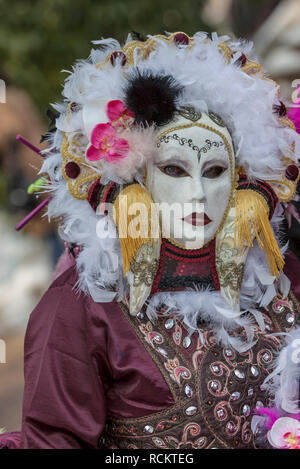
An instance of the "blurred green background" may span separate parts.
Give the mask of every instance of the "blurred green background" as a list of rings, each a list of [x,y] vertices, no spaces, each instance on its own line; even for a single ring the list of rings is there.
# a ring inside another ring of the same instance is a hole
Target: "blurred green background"
[[[21,87],[29,93],[42,113],[49,103],[58,99],[64,75],[59,72],[63,69],[70,69],[75,60],[88,57],[92,41],[104,37],[114,37],[123,43],[130,31],[137,31],[143,34],[157,34],[166,31],[184,31],[191,35],[200,30],[209,31],[216,28],[248,38],[279,2],[279,0],[247,0],[210,2],[205,0],[151,0],[147,1],[135,0],[120,1],[102,0],[0,0],[1,21],[0,34],[0,65],[7,82]]]

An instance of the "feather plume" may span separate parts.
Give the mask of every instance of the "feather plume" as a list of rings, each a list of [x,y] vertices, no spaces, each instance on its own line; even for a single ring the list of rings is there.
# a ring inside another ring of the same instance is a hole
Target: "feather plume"
[[[141,70],[137,68],[133,70],[124,89],[125,98],[125,102],[127,106],[133,113],[135,117],[135,122],[139,124],[149,125],[154,124],[158,126],[167,123],[172,119],[178,104],[178,99],[183,89],[171,75],[156,74],[149,70]]]

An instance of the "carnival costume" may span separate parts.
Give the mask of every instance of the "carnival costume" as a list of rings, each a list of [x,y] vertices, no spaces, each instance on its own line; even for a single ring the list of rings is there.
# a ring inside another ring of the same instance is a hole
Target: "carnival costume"
[[[300,313],[298,301],[290,290],[290,282],[283,272],[285,247],[279,238],[283,204],[293,199],[300,175],[297,161],[300,139],[280,97],[278,85],[268,77],[254,55],[251,44],[200,32],[191,37],[181,32],[167,35],[150,36],[144,41],[129,37],[123,48],[113,39],[97,41],[88,60],[78,62],[66,80],[63,92],[64,102],[54,107],[59,114],[55,132],[48,135],[49,144],[42,170],[47,176],[51,199],[48,205],[48,217],[60,219],[60,236],[72,247],[77,246],[76,263],[57,278],[30,317],[25,340],[25,385],[21,448],[141,448],[150,449],[255,448],[296,444],[298,433],[291,431],[282,444],[265,432],[264,424],[276,407],[276,419],[289,418],[297,425],[300,368],[289,353],[300,335],[297,325]],[[167,208],[174,207],[172,227],[168,226]]]

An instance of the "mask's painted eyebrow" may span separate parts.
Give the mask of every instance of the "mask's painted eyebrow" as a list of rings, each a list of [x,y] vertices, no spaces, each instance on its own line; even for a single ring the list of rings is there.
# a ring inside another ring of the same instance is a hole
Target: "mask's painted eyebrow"
[[[202,164],[203,162],[202,167],[213,166],[218,165],[224,167],[228,167],[229,165],[229,160],[228,155],[224,153],[225,154],[215,155],[211,157],[208,154],[208,156],[205,160],[203,157]]]
[[[190,171],[191,170],[191,166],[189,162],[186,160],[176,157],[170,157],[166,159],[156,160],[155,162],[156,166],[157,166],[161,167],[171,165],[177,165],[186,170],[186,171]]]

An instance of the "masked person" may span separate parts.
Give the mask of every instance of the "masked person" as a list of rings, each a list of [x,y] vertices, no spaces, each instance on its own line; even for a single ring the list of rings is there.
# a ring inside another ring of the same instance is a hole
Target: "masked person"
[[[278,85],[267,77],[261,65],[256,61],[249,43],[197,32],[192,38],[181,32],[168,35],[151,36],[145,41],[129,38],[123,48],[113,39],[97,41],[101,48],[92,50],[88,60],[79,62],[64,84],[64,103],[54,106],[59,113],[43,167],[49,178],[52,197],[48,210],[49,217],[61,218],[60,235],[69,244],[79,249],[75,264],[56,279],[30,317],[25,340],[25,385],[21,442],[22,448],[141,448],[150,449],[252,448],[269,447],[273,442],[263,433],[261,408],[275,409],[297,422],[299,368],[291,358],[292,341],[298,337],[299,305],[283,272],[285,249],[280,240],[281,203],[294,199],[298,175],[299,138],[280,98]]]

